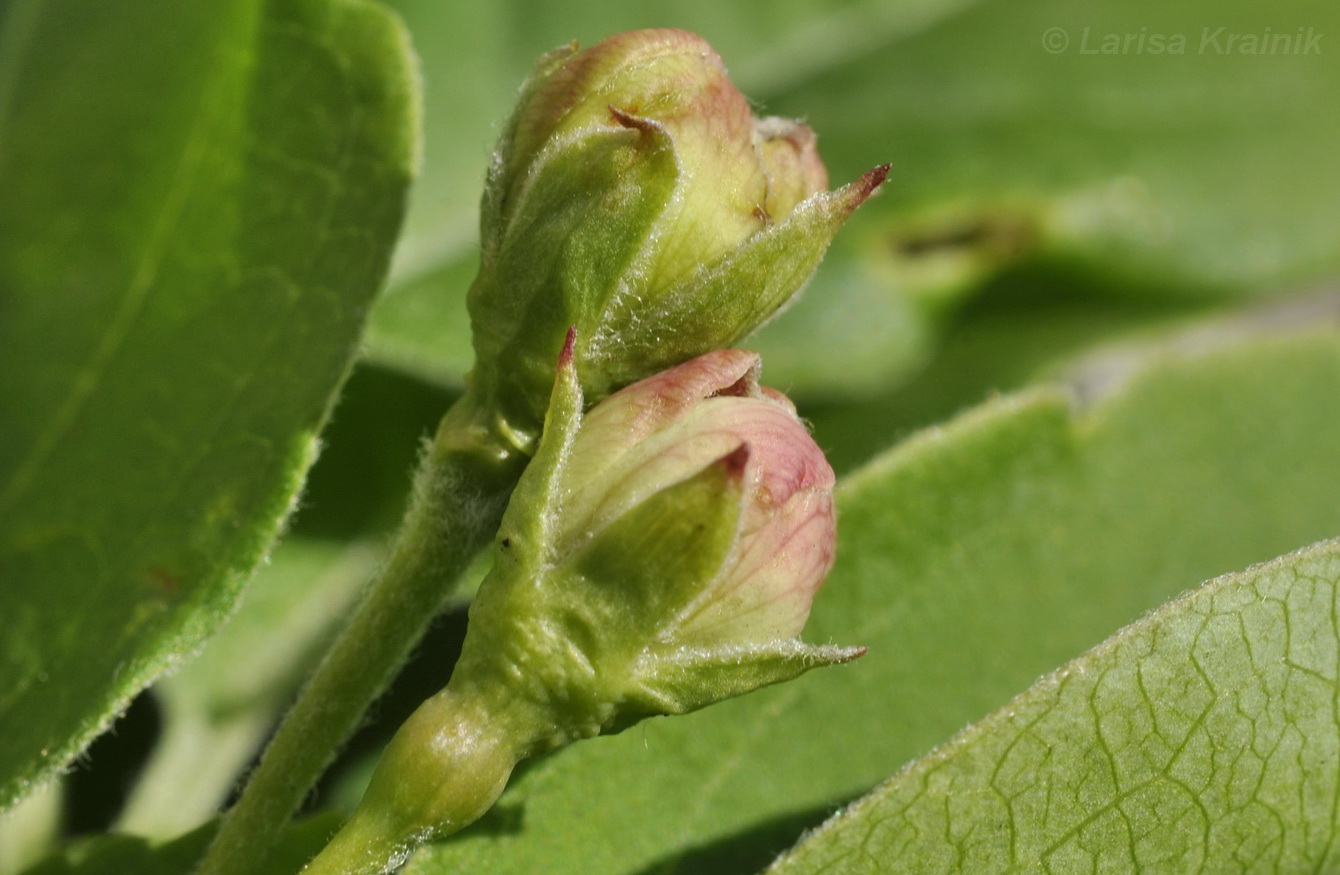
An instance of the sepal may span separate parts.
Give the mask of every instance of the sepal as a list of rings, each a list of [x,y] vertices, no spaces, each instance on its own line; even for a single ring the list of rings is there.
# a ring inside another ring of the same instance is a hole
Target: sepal
[[[770,685],[793,679],[815,668],[851,662],[866,653],[865,647],[816,646],[790,639],[778,641],[701,648],[687,647],[650,649],[639,658],[632,672],[631,687],[627,698],[629,714],[681,714]]]

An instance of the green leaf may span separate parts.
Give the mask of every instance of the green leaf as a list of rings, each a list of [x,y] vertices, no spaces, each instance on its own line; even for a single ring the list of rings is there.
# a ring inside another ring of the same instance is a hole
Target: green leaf
[[[366,311],[384,274],[416,152],[415,86],[403,32],[378,6],[358,0],[236,0],[202,5],[171,2],[80,3],[50,0],[7,4],[0,16],[0,369],[6,375],[0,397],[0,679],[0,805],[9,805],[60,768],[106,726],[133,693],[196,650],[232,609],[244,576],[268,548],[315,454],[317,433],[351,359]]]
[[[1298,327],[1340,306],[1340,299],[1328,295],[1283,297],[1258,306],[1208,309],[1204,303],[1175,302],[1166,299],[1122,300],[1122,291],[1109,287],[1075,285],[1073,274],[1059,272],[1045,276],[1012,274],[995,279],[946,326],[932,355],[907,381],[862,398],[831,398],[812,402],[803,409],[816,438],[839,475],[851,470],[915,429],[933,425],[1002,392],[1017,390],[1056,377],[1053,371],[1090,347],[1124,343],[1211,320],[1242,321],[1262,325],[1273,321]],[[771,360],[766,359],[765,382],[771,382]]]
[[[161,679],[153,688],[163,721],[160,737],[117,823],[120,830],[146,836],[173,836],[208,819],[218,808],[304,678],[324,639],[339,623],[383,555],[379,547],[403,513],[419,442],[431,433],[453,397],[395,372],[361,365],[344,385],[337,411],[321,435],[325,449],[308,476],[301,503],[284,536],[247,585],[247,596],[227,624],[181,672]],[[484,571],[472,572],[471,582],[476,584]],[[378,716],[385,720],[388,708],[383,702]]]
[[[1340,649],[1340,541],[1332,541],[1208,583],[1163,608],[1047,677],[1002,709],[915,763],[811,836],[768,872],[778,875],[817,873],[946,873],[1130,871],[1299,873],[1329,871],[1340,863],[1338,800],[1340,796],[1340,716],[1335,705]]]
[[[650,721],[632,732],[582,743],[525,771],[481,826],[417,856],[408,871],[418,875],[487,869],[490,873],[723,873],[756,870],[839,806],[1123,625],[1187,585],[1340,532],[1334,485],[1340,475],[1340,407],[1333,403],[1340,380],[1340,331],[1320,328],[1250,340],[1234,335],[1131,352],[1120,370],[1109,363],[1074,380],[1084,399],[1077,408],[1063,385],[995,400],[947,425],[921,433],[843,482],[839,492],[840,541],[837,564],[815,607],[806,639],[868,645],[865,658],[687,716]]]

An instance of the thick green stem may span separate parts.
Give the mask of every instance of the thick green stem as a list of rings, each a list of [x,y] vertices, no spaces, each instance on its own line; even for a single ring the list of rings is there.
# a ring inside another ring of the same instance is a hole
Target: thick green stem
[[[201,864],[198,875],[249,875],[259,870],[279,834],[336,753],[360,723],[365,712],[392,679],[442,607],[469,561],[492,537],[527,457],[480,418],[469,394],[448,413],[418,473],[411,505],[385,566],[280,725],[234,807],[225,816],[219,832]]]

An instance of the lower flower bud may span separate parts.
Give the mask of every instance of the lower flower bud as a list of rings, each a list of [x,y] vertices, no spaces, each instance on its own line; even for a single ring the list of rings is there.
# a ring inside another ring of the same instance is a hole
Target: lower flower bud
[[[546,710],[550,735],[532,740],[537,750],[600,731],[620,728],[652,713],[679,713],[860,654],[856,649],[808,646],[797,640],[815,595],[832,563],[835,541],[831,468],[784,397],[758,386],[759,356],[735,349],[707,354],[615,393],[583,417],[580,383],[569,354],[563,357],[540,450],[518,487],[499,533],[496,565],[476,600],[457,677],[489,677],[493,686],[508,687]]]
[[[333,861],[372,858],[370,835],[395,853],[429,837],[457,830],[489,808],[518,760],[600,732],[617,731],[649,715],[680,713],[861,655],[863,648],[815,647],[798,640],[816,592],[832,564],[835,540],[832,470],[783,395],[758,387],[759,356],[734,349],[710,353],[617,392],[585,415],[569,332],[539,449],[513,494],[496,542],[494,565],[473,604],[462,654],[447,689],[423,705],[393,739],[357,814],[329,849]]]

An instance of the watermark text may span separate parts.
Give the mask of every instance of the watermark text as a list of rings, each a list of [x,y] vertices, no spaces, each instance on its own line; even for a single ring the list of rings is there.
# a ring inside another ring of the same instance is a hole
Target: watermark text
[[[1061,27],[1051,27],[1042,34],[1043,49],[1052,54],[1071,52],[1083,55],[1263,55],[1296,56],[1321,54],[1324,34],[1311,27],[1277,31],[1269,27],[1257,32],[1232,31],[1225,27],[1207,27],[1197,32],[1170,32],[1152,31],[1147,26],[1138,31],[1106,32],[1084,26],[1076,35]]]

